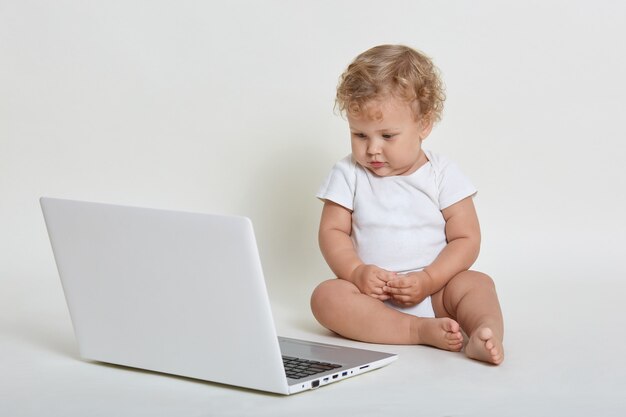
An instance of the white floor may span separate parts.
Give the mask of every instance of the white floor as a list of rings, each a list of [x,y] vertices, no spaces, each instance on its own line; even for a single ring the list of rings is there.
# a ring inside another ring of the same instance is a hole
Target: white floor
[[[279,334],[319,341],[376,348],[401,354],[399,360],[382,369],[312,391],[288,397],[267,394],[178,377],[83,361],[78,358],[73,334],[60,286],[54,275],[37,280],[16,278],[1,296],[0,337],[0,416],[211,416],[354,415],[503,416],[626,416],[625,315],[623,311],[624,286],[615,286],[615,273],[624,276],[624,269],[598,271],[590,280],[591,271],[547,273],[538,292],[538,278],[528,279],[530,268],[505,275],[500,270],[498,284],[507,326],[505,363],[498,368],[467,360],[461,353],[450,353],[426,347],[367,345],[342,339],[327,332],[315,323],[306,306],[306,289],[287,304],[274,290],[273,299]]]

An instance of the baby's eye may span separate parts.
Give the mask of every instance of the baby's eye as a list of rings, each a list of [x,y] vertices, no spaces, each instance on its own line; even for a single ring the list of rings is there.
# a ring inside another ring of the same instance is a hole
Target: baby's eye
[[[391,139],[396,135],[394,134],[384,134],[381,136],[385,139]]]
[[[357,137],[358,138],[366,138],[366,135],[362,133],[359,133],[353,132],[353,136]]]

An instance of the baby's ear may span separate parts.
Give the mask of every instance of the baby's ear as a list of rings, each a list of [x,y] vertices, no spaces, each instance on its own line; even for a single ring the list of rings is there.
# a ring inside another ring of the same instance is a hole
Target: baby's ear
[[[432,130],[434,124],[434,120],[431,114],[425,114],[427,115],[422,115],[420,119],[420,140],[424,140],[428,137]]]

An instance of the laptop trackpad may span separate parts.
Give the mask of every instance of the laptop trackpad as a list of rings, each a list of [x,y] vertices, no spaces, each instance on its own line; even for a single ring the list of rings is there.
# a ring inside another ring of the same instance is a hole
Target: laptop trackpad
[[[340,346],[280,337],[278,337],[282,355],[324,362],[339,364],[345,367],[352,367],[386,358],[394,355],[386,353],[354,348]]]

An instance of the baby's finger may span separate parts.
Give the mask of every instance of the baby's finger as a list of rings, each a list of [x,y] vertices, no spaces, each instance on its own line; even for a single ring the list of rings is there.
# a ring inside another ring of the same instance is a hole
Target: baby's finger
[[[392,298],[390,296],[385,294],[377,295],[373,294],[375,295],[370,295],[374,298],[382,301],[386,301]]]
[[[410,296],[409,295],[401,294],[397,294],[399,295],[394,295],[394,299],[404,303],[408,302],[410,300]]]
[[[372,295],[381,295],[385,292],[384,291],[383,287],[374,286],[369,290],[371,296]]]
[[[371,297],[379,300],[384,301],[389,300],[391,297],[389,295],[383,294],[370,294]]]
[[[388,283],[380,279],[376,279],[371,282],[371,285],[376,288],[380,290],[381,294],[382,293],[386,291],[384,290],[387,284]]]
[[[394,302],[398,305],[405,307],[409,307],[415,305],[416,303],[412,300],[410,296],[403,295],[405,296],[394,296]]]
[[[411,286],[411,283],[409,279],[405,277],[398,277],[397,279],[391,280],[387,282],[387,286],[395,288],[407,288]]]
[[[377,272],[376,276],[381,282],[385,283],[396,278],[397,277],[397,273],[381,269]]]
[[[385,285],[387,286],[383,287],[383,291],[388,294],[395,295],[403,294],[404,290],[403,288],[390,287],[389,285]]]

